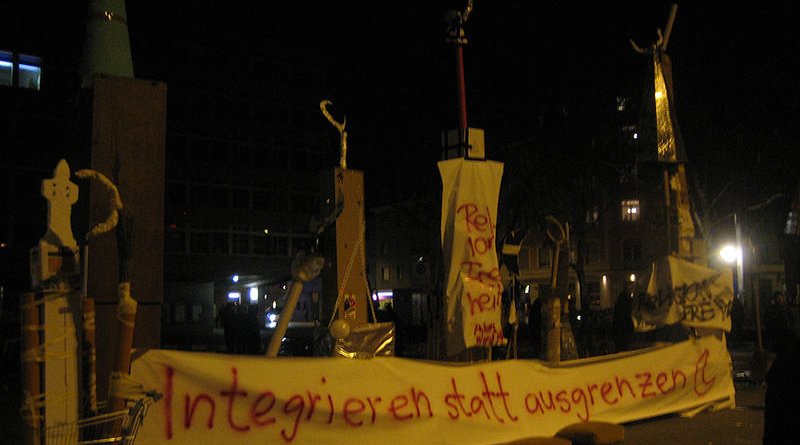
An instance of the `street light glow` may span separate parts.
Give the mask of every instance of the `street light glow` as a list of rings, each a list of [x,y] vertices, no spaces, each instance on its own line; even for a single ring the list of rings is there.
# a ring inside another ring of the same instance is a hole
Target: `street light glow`
[[[733,245],[725,245],[720,251],[720,256],[724,262],[731,264],[735,263],[740,260],[742,256],[741,249]]]
[[[253,287],[249,288],[249,298],[251,302],[255,302],[258,301],[258,288],[256,287]]]

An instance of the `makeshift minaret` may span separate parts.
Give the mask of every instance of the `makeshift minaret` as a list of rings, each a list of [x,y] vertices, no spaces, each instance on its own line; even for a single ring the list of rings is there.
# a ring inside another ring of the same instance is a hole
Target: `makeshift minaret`
[[[126,215],[133,218],[132,251],[127,270],[130,281],[130,293],[139,303],[135,323],[133,346],[137,349],[156,347],[160,345],[161,305],[163,298],[163,243],[166,111],[166,87],[164,83],[132,78],[134,74],[128,31],[128,22],[124,0],[93,0],[88,13],[83,56],[81,63],[81,110],[83,127],[90,130],[83,135],[90,151],[91,168],[104,174],[116,183],[125,205]],[[118,331],[117,317],[119,269],[117,237],[96,237],[89,241],[87,296],[95,300],[97,332],[104,334],[97,336],[97,379],[98,399],[103,400],[107,395]],[[93,183],[90,192],[89,221],[101,221],[108,212],[107,194]]]
[[[23,331],[26,339],[22,361],[25,372],[25,401],[23,411],[27,423],[29,443],[39,443],[38,427],[53,428],[76,423],[79,418],[79,376],[77,355],[80,336],[75,327],[79,325],[80,302],[74,287],[78,272],[78,246],[74,237],[71,224],[72,206],[77,202],[79,195],[78,185],[71,181],[69,164],[63,158],[56,167],[52,177],[41,181],[41,195],[47,200],[48,210],[47,231],[36,247],[30,251],[32,285],[37,295],[28,295],[22,309],[26,316]],[[76,431],[69,431],[64,438],[67,442],[77,440]],[[44,415],[43,425],[39,418]]]
[[[695,261],[703,258],[706,255],[704,241],[697,236],[693,219],[685,167],[687,159],[676,116],[673,90],[671,61],[666,52],[678,5],[673,3],[664,33],[658,28],[658,40],[648,48],[641,48],[631,40],[631,44],[636,52],[653,58],[653,90],[647,89],[648,96],[652,91],[652,96],[646,97],[643,106],[645,118],[642,127],[643,140],[647,143],[655,145],[657,162],[662,166],[667,253]]]
[[[447,15],[448,22],[447,39],[455,48],[458,92],[459,128],[443,134],[443,160],[438,163],[442,184],[441,242],[446,280],[444,291],[444,334],[446,355],[453,360],[471,360],[490,355],[491,347],[505,344],[501,321],[503,287],[501,282],[496,249],[496,225],[499,190],[503,169],[503,163],[486,160],[483,144],[483,130],[468,127],[466,104],[466,91],[463,65],[463,47],[467,42],[463,28],[474,6],[470,0],[463,11],[451,10]]]
[[[367,323],[370,310],[369,290],[365,274],[365,222],[364,175],[362,171],[346,168],[347,145],[346,118],[340,123],[329,114],[326,108],[331,102],[323,101],[320,105],[322,113],[340,133],[340,161],[338,167],[321,173],[321,190],[323,198],[323,213],[331,215],[335,220],[331,227],[334,236],[325,238],[325,264],[322,272],[323,288],[322,316],[324,321],[336,319],[345,321],[349,327],[357,327]]]

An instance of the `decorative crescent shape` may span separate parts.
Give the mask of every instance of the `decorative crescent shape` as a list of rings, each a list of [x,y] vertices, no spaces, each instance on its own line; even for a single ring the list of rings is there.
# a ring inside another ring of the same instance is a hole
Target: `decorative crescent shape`
[[[119,220],[119,211],[124,207],[117,187],[110,179],[103,174],[95,170],[89,169],[83,169],[75,172],[75,176],[82,179],[88,179],[97,181],[102,187],[109,191],[109,202],[110,212],[106,220],[94,226],[86,236],[87,241],[91,237],[111,231],[117,224]]]
[[[346,117],[344,119],[342,123],[338,123],[331,115],[327,110],[327,106],[333,103],[329,100],[324,100],[320,102],[320,109],[322,113],[329,122],[341,133],[345,131]]]
[[[344,117],[342,123],[337,122],[330,114],[325,107],[333,103],[327,99],[320,102],[320,109],[325,118],[340,132],[340,166],[342,170],[346,170],[347,140],[347,133],[345,128],[346,124],[346,117]]]

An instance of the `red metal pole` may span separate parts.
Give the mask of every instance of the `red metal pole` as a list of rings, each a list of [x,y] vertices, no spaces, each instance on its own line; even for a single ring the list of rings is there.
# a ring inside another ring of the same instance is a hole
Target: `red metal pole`
[[[467,129],[467,112],[466,103],[465,80],[464,69],[463,46],[460,42],[455,42],[456,51],[457,73],[458,90],[459,100],[459,128],[463,130]]]

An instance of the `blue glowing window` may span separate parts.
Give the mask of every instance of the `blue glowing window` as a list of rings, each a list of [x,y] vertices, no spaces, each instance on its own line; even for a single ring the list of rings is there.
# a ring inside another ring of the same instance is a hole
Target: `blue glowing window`
[[[39,90],[41,85],[41,58],[34,56],[14,53],[0,50],[0,86],[8,86],[29,89]]]
[[[5,86],[13,86],[13,57],[12,53],[5,51],[0,51],[0,85]]]

